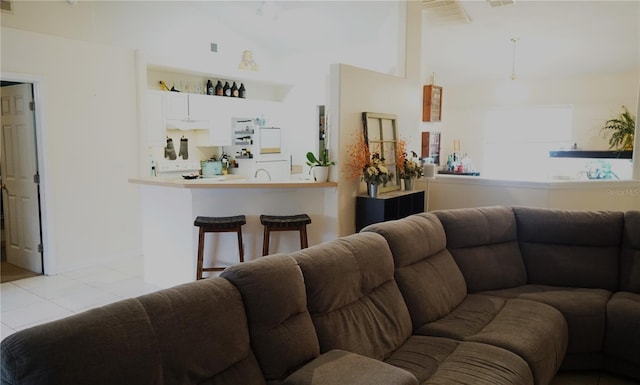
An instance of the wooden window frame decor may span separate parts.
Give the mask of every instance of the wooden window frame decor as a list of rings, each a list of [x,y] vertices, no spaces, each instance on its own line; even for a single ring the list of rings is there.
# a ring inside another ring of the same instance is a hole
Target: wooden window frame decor
[[[369,151],[369,155],[378,152],[384,160],[385,165],[393,175],[388,183],[379,187],[379,192],[384,192],[400,190],[400,180],[398,174],[398,168],[396,156],[396,151],[398,143],[397,122],[397,116],[393,114],[363,112],[362,115],[364,138],[365,143]]]

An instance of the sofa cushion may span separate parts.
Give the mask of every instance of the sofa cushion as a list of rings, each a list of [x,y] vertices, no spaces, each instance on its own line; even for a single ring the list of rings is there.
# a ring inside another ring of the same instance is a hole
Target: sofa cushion
[[[625,213],[624,222],[623,243],[621,256],[620,277],[620,289],[622,290],[640,294],[640,211],[629,211]]]
[[[624,220],[622,212],[553,210],[549,209],[515,207],[514,211],[518,228],[518,237],[528,276],[528,283],[546,285],[570,287],[599,288],[615,291],[619,288],[619,259]]]
[[[265,384],[264,379],[250,345],[246,314],[241,296],[232,284],[221,278],[217,277],[160,291],[139,297],[139,301],[145,309],[157,339],[157,344],[162,356],[162,382],[166,384],[238,383],[247,384]]]
[[[385,362],[406,370],[414,375],[420,384],[439,385],[443,384],[504,385],[533,385],[534,383],[530,368],[522,358],[513,353],[501,348],[485,344],[470,342],[463,342],[444,338],[414,335],[407,340],[405,344],[391,355]]]
[[[565,355],[567,344],[567,326],[562,314],[548,305],[528,300],[508,299],[478,294],[469,294],[457,308],[439,320],[425,324],[414,332],[423,335],[447,337],[463,341],[471,341],[485,343],[503,348],[519,355],[530,365],[536,384],[546,384],[555,375]]]
[[[599,289],[567,288],[541,285],[525,285],[517,288],[486,292],[482,294],[501,296],[507,298],[523,298],[547,304],[559,310],[567,321],[569,333],[567,353],[601,353],[606,323],[606,307],[611,294],[608,290]]]
[[[386,358],[403,343],[411,334],[411,322],[407,308],[393,276],[393,261],[388,245],[382,236],[374,233],[358,233],[321,244],[291,254],[297,261],[303,274],[306,288],[308,308],[317,332],[321,353],[334,349],[341,349],[379,360]]]
[[[422,213],[399,220],[374,224],[364,228],[361,232],[375,232],[384,236],[392,253],[395,266],[395,278],[409,309],[414,329],[427,322],[433,321],[447,314],[459,304],[464,299],[467,290],[463,276],[452,257],[446,248],[446,238],[441,223],[432,213]]]
[[[323,354],[295,372],[283,381],[281,385],[334,385],[339,384],[362,385],[418,385],[418,381],[411,373],[399,368],[383,362],[349,352],[335,349]]]
[[[507,207],[489,207],[447,210],[437,210],[432,212],[440,219],[446,234],[447,248],[453,256],[464,276],[469,293],[519,286],[527,282],[527,275],[518,243],[518,237],[515,219],[512,210]]]
[[[604,347],[607,358],[606,363],[607,367],[640,381],[640,294],[625,292],[618,292],[613,295],[607,306],[607,326],[606,337],[604,343]]]
[[[249,325],[249,332],[252,346],[265,378],[269,381],[281,380],[319,354],[318,340],[307,307],[303,277],[295,260],[287,255],[274,255],[228,267],[220,275],[233,283],[240,292],[244,301]]]
[[[95,384],[99,385],[127,384],[136,385],[162,383],[162,360],[156,337],[146,312],[137,299],[130,299],[87,311],[83,313],[23,330],[10,335],[1,342],[2,384],[41,385]]]

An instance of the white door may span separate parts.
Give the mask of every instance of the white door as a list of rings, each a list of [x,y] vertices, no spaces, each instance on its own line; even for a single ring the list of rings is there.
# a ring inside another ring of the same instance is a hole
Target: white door
[[[38,186],[35,179],[37,172],[35,122],[33,107],[32,84],[20,84],[0,88],[1,112],[1,158],[2,184],[3,190],[2,194],[5,223],[5,239],[7,258],[8,262],[38,273],[42,273],[42,255],[38,248],[41,243]]]

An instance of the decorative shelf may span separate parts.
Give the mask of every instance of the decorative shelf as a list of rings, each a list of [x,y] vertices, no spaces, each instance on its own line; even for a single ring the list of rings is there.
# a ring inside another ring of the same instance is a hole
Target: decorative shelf
[[[549,156],[553,158],[601,158],[620,159],[632,159],[633,151],[599,151],[577,150],[560,150],[556,151],[550,151]]]

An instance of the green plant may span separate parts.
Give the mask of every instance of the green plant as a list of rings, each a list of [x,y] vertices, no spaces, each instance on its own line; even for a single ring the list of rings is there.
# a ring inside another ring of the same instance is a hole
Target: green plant
[[[605,126],[601,129],[606,133],[611,132],[611,136],[609,139],[610,149],[625,150],[633,150],[635,127],[635,117],[629,112],[625,106],[622,106],[622,112],[614,119],[607,120]]]
[[[315,167],[326,167],[331,166],[336,164],[329,160],[328,149],[325,148],[321,150],[318,159],[313,152],[307,152],[306,157],[307,161],[306,164],[312,168]]]

